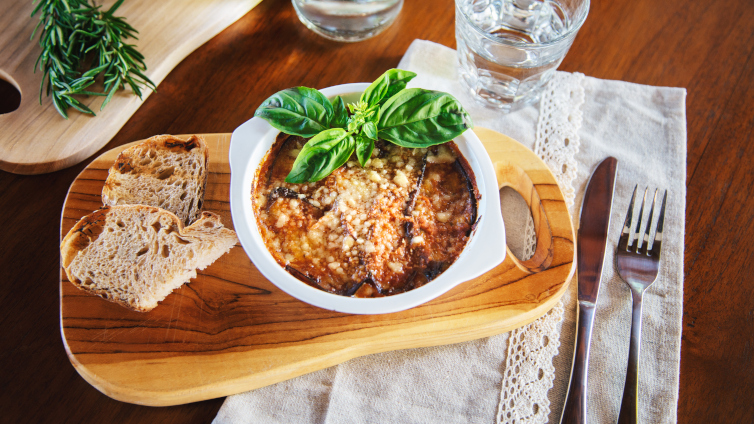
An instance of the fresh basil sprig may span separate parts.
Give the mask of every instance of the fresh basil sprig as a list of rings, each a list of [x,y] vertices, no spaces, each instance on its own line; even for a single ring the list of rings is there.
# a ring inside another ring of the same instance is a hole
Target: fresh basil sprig
[[[443,143],[453,139],[468,129],[468,114],[454,97],[447,93],[414,88],[402,90],[386,102],[380,109],[380,118],[377,125],[380,137],[399,146],[413,148],[420,148]]]
[[[353,136],[342,128],[333,128],[321,132],[309,140],[304,146],[294,162],[292,169],[285,181],[291,183],[302,183],[308,181],[318,181],[326,177],[336,169],[346,163],[355,148],[355,141]]]
[[[370,85],[363,93],[360,100],[370,105],[382,104],[398,92],[406,88],[407,83],[417,75],[415,73],[398,69],[391,69],[383,74]]]
[[[359,162],[362,167],[366,166],[366,162],[370,158],[375,145],[375,140],[360,135],[356,135],[356,144],[355,151]]]
[[[327,129],[331,128],[331,123],[334,113],[333,105],[322,93],[315,89],[304,87],[298,87],[282,90],[265,100],[256,111],[255,115],[263,118],[269,122],[272,126],[285,133],[305,137],[312,137]]]
[[[348,112],[345,104],[343,100],[340,96],[336,96],[332,103],[333,105],[333,118],[330,125],[334,128],[347,128],[348,120]]]
[[[398,69],[391,69],[378,78],[366,89],[357,103],[346,105],[340,96],[336,96],[331,103],[319,90],[303,87],[291,88],[278,92],[263,102],[254,115],[266,120],[275,128],[287,134],[312,138],[304,145],[285,181],[290,183],[317,182],[344,164],[354,152],[361,166],[365,166],[371,155],[377,140],[382,139],[402,147],[423,148],[447,142],[458,136],[473,125],[469,115],[457,100],[447,93],[417,88],[406,89],[407,83],[415,77],[415,73]]]

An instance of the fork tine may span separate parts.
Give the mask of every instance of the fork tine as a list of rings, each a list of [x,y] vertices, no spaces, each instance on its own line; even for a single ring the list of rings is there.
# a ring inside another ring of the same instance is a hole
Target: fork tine
[[[659,217],[651,252],[652,256],[659,258],[661,247],[665,214],[666,206],[667,194],[667,190],[666,190],[663,197],[662,205],[660,211]]]
[[[643,244],[641,250],[636,252],[646,255],[648,251],[650,242],[649,238],[652,224],[655,206],[657,200],[657,196],[658,190],[656,189],[653,197],[645,230],[643,240]]]
[[[626,217],[621,235],[619,239],[618,248],[625,251],[628,251],[628,245],[630,238],[630,232],[632,221],[632,216],[634,205],[635,197],[638,185],[636,185],[633,192],[629,205]]]
[[[630,244],[630,248],[635,250],[638,254],[642,245],[640,236],[641,232],[641,228],[643,213],[646,199],[647,189],[646,187],[642,198],[641,203],[640,209],[637,221],[636,228],[634,232],[635,236],[634,243]]]

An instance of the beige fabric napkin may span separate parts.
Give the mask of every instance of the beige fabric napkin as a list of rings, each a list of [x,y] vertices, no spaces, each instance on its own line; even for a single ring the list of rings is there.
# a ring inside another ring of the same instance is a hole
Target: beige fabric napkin
[[[636,184],[670,190],[660,276],[645,296],[641,366],[641,403],[643,422],[662,423],[676,421],[683,289],[683,258],[686,158],[685,90],[641,85],[583,77],[579,79],[585,97],[580,111],[564,111],[566,118],[580,118],[583,122],[579,131],[580,147],[574,158],[577,166],[573,185],[576,195],[576,211],[591,171],[608,154],[620,159],[613,216],[593,336],[589,377],[589,418],[594,423],[614,422],[617,417],[626,369],[631,313],[631,296],[624,282],[620,281],[612,265],[613,255],[631,191]],[[228,397],[214,423],[439,423],[477,423],[510,422],[497,415],[504,380],[508,334],[460,344],[376,354],[250,392]],[[459,85],[453,49],[416,39],[398,66],[419,73],[411,85],[451,92],[467,107],[476,125],[491,128],[509,135],[535,150],[539,109],[536,104],[506,115],[477,106]],[[570,375],[576,313],[575,288],[575,283],[564,298],[565,309],[559,353],[554,359],[554,382],[549,394],[536,393],[513,407],[533,409],[538,396],[550,396],[539,400],[549,413],[549,422],[558,423]],[[548,414],[521,411],[522,422],[547,422]]]

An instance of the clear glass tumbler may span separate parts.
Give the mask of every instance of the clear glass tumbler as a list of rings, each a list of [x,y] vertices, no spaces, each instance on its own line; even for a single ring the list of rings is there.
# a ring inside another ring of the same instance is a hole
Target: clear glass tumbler
[[[326,38],[343,42],[356,42],[375,36],[391,25],[403,7],[403,0],[292,0],[292,3],[301,22],[314,32]]]
[[[464,84],[479,102],[487,106],[507,111],[514,107],[535,102],[565,56],[588,13],[589,0],[456,0],[456,29],[457,49],[461,78]]]

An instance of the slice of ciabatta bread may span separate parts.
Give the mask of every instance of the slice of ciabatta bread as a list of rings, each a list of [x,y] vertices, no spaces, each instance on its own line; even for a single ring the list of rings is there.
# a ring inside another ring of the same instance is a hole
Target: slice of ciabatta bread
[[[207,178],[208,148],[202,137],[192,136],[185,140],[169,135],[157,135],[122,151],[110,170],[102,192],[103,205],[141,204],[163,208],[174,213],[187,225],[196,220],[201,212]]]
[[[232,248],[237,241],[235,232],[224,227],[218,215],[210,212],[203,212],[201,218],[186,228],[176,215],[163,209],[141,205],[124,205],[103,208],[84,217],[70,230],[61,243],[62,265],[70,281],[79,288],[135,310],[145,312],[154,308],[175,289],[196,276],[196,269],[204,269]]]

